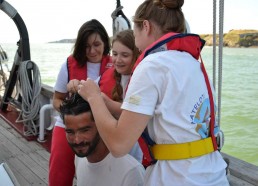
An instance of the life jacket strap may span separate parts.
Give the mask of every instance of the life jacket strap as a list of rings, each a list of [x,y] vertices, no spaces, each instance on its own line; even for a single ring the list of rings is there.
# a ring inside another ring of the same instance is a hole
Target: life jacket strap
[[[151,165],[156,163],[157,160],[154,157],[150,149],[150,146],[155,144],[146,132],[143,132],[141,136],[139,137],[138,142],[138,143],[143,153],[142,165],[146,168]]]
[[[215,151],[211,136],[207,138],[190,142],[178,144],[156,144],[150,147],[150,149],[155,159],[160,160],[176,160],[192,158],[205,155]]]

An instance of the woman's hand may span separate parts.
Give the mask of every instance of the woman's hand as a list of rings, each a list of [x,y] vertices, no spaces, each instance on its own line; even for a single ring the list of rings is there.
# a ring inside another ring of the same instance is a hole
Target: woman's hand
[[[67,95],[67,93],[63,93],[55,91],[53,97],[53,105],[55,109],[56,109],[59,113],[60,109],[59,110],[60,106],[65,99]]]
[[[75,79],[72,80],[71,79],[67,85],[67,91],[70,93],[76,93],[78,91],[79,87],[78,86],[80,82],[79,80]]]
[[[88,101],[93,98],[97,96],[101,96],[101,93],[99,87],[96,83],[96,82],[89,78],[85,81],[86,80],[81,80],[79,85],[78,88],[78,92],[81,97]]]

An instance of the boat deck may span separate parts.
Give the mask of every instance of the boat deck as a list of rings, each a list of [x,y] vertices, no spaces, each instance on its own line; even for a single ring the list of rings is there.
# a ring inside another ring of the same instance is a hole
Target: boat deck
[[[36,186],[41,185],[41,186],[48,185],[48,165],[50,154],[49,152],[35,141],[28,141],[24,138],[13,128],[9,125],[1,118],[0,119],[0,163],[5,162],[9,167],[13,173],[16,179],[21,186],[36,185]]]
[[[41,186],[48,185],[48,167],[50,154],[46,147],[41,143],[40,145],[37,141],[31,140],[27,140],[12,126],[4,119],[3,115],[1,115],[0,120],[0,163],[5,162],[13,173],[18,183],[22,186],[36,185],[36,186],[40,185]],[[228,158],[230,162],[229,167],[230,173],[229,180],[231,186],[258,186],[258,166],[249,163],[226,154],[222,153],[223,157]],[[76,185],[76,179],[75,179],[73,185]]]

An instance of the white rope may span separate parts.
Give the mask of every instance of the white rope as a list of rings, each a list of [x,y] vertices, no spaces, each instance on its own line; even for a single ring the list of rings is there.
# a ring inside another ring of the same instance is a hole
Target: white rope
[[[224,0],[220,0],[219,9],[219,53],[218,51],[219,55],[218,58],[219,62],[218,69],[218,123],[220,126],[221,116],[221,100],[222,82],[222,64],[223,46],[223,33],[224,15]]]
[[[216,42],[217,44],[216,39],[216,19],[217,15],[216,12],[217,8],[216,3],[217,0],[213,0],[213,85],[216,91]]]
[[[217,70],[216,63],[216,16],[217,18],[216,12],[217,6],[216,4],[217,0],[213,0],[213,80],[214,88],[216,89],[217,95],[218,115],[217,113],[218,119],[218,123],[220,126],[221,114],[221,100],[222,80],[222,61],[223,41],[223,35],[224,7],[224,0],[219,0],[219,38],[218,51],[219,49],[218,56],[218,83],[216,83],[216,68]]]
[[[8,57],[6,53],[3,49],[1,45],[0,46],[0,97],[2,96],[2,92],[4,92],[8,76],[7,78],[7,75],[5,71],[4,70],[3,65],[4,63],[7,68],[8,72],[9,72],[7,63],[5,62],[8,62]]]
[[[20,81],[20,84],[22,99],[21,111],[19,116],[16,122],[23,122],[24,124],[23,131],[25,136],[34,136],[38,135],[39,131],[39,121],[38,123],[39,118],[40,104],[39,97],[41,89],[41,81],[40,72],[37,66],[34,62],[30,61],[23,61],[25,62],[21,62],[19,66],[18,77]],[[31,77],[32,81],[31,83],[28,72],[31,71]],[[33,65],[31,69],[30,70],[29,65]]]

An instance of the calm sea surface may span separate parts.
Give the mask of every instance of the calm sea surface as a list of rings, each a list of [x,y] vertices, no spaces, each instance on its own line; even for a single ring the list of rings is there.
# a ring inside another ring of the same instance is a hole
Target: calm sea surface
[[[221,127],[225,134],[225,145],[222,150],[224,152],[241,159],[254,164],[258,166],[258,48],[224,48],[223,53],[222,87],[221,118]],[[31,44],[31,60],[37,64],[40,70],[41,74],[42,83],[53,86],[61,64],[65,61],[67,56],[71,53],[72,44]],[[204,47],[202,55],[206,68],[211,78],[212,78],[212,47]],[[9,58],[9,68],[11,69],[14,56],[17,48],[15,44],[1,44],[8,54]]]

